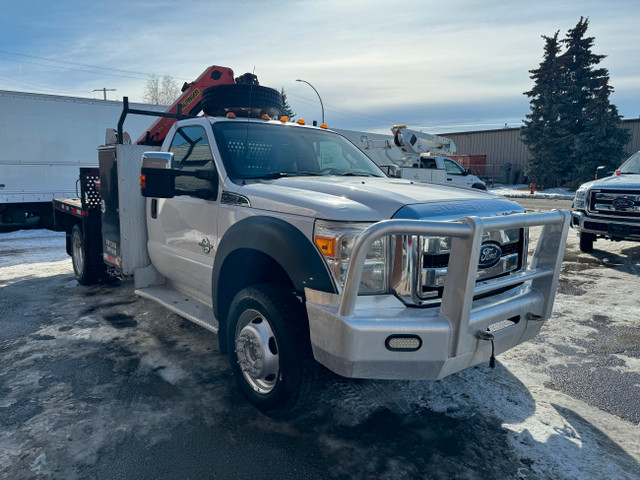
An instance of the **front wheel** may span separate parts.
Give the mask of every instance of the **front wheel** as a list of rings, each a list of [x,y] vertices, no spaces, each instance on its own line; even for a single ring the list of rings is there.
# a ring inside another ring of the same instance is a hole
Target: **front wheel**
[[[593,244],[595,240],[595,235],[588,233],[580,233],[580,250],[585,253],[591,253],[593,250]]]
[[[255,406],[267,414],[282,415],[290,413],[304,405],[316,380],[317,372],[317,365],[312,355],[306,311],[298,299],[290,290],[278,285],[259,285],[244,289],[237,294],[231,305],[229,313],[229,328],[230,362],[239,387],[246,398]]]

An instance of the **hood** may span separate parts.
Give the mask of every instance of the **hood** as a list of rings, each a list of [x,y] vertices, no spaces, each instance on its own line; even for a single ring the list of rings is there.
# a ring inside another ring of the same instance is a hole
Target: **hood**
[[[610,188],[621,189],[636,190],[640,189],[640,174],[624,174],[620,175],[615,175],[601,179],[591,181],[586,183],[581,186],[583,188]]]
[[[467,215],[484,214],[488,212],[523,211],[519,205],[500,196],[475,189],[422,183],[399,179],[366,177],[287,177],[274,180],[266,180],[239,186],[237,192],[248,198],[253,208],[277,212],[330,220],[355,221],[377,221],[393,218],[421,218],[425,213],[437,216],[456,218]]]

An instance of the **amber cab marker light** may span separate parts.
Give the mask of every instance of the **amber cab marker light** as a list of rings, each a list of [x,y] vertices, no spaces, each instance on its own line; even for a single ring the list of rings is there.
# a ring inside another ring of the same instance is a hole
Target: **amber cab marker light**
[[[302,125],[306,125],[305,121],[302,119],[298,119],[297,122],[298,124]]]
[[[261,119],[265,120],[269,120],[271,119],[269,115],[267,114],[263,114],[261,117]]]
[[[226,115],[227,118],[236,118],[236,115],[232,112],[228,112]]]
[[[142,189],[146,189],[146,175],[142,174],[141,174],[139,178],[140,178],[140,186]]]
[[[336,239],[332,238],[320,236],[315,236],[315,242],[324,256],[330,257],[334,258],[336,249]]]
[[[283,115],[280,119],[281,122],[287,122],[289,121],[288,117],[284,116]]]
[[[327,125],[323,123],[323,124],[320,125],[320,128],[327,129],[328,129],[328,126]]]

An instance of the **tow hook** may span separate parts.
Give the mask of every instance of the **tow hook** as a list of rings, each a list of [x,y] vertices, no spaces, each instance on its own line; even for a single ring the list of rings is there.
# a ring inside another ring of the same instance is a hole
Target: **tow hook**
[[[481,340],[490,341],[491,343],[491,355],[489,363],[489,368],[495,368],[495,354],[494,339],[494,335],[487,331],[479,331],[476,333],[476,337]]]

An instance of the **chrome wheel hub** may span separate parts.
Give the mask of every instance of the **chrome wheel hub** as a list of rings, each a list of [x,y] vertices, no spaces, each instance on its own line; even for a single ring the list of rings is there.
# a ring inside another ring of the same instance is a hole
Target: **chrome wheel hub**
[[[261,313],[252,309],[246,311],[240,316],[236,329],[235,351],[238,363],[245,379],[256,392],[266,394],[274,390],[279,374],[279,354],[275,336],[269,323]]]

